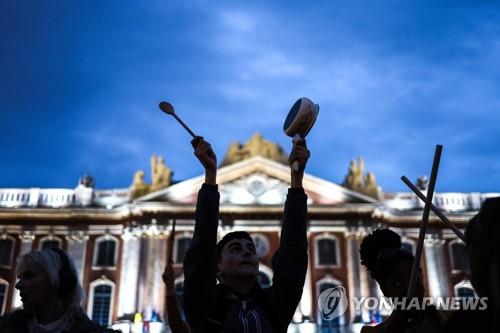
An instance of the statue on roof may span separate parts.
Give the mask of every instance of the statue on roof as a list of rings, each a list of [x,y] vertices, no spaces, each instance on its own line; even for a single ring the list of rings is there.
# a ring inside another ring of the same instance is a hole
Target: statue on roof
[[[238,142],[234,142],[230,144],[221,165],[222,166],[228,165],[237,162],[256,156],[262,156],[284,164],[288,163],[288,156],[279,145],[263,138],[260,133],[255,133],[244,145]]]
[[[371,197],[375,198],[376,199],[381,199],[381,189],[378,185],[376,181],[376,178],[374,174],[370,172],[368,172],[365,177],[365,182],[364,180],[365,185],[364,189],[364,193]]]
[[[168,186],[171,184],[172,170],[166,166],[163,157],[157,156],[153,154],[151,158],[152,182],[150,191],[155,191]]]
[[[351,160],[347,175],[346,176],[342,185],[347,188],[374,198],[380,200],[382,195],[382,192],[376,181],[376,178],[374,174],[370,172],[363,176],[364,172],[364,158],[359,158],[356,160]]]
[[[86,173],[79,178],[78,184],[88,188],[94,188],[95,184],[94,178]]]
[[[416,185],[419,190],[423,191],[427,191],[429,183],[428,177],[425,175],[418,177],[417,182],[416,180]]]
[[[130,191],[130,195],[132,199],[142,196],[148,193],[150,189],[150,185],[145,182],[144,179],[145,173],[141,170],[139,170],[135,172],[133,182]]]
[[[359,161],[351,160],[350,165],[348,170],[348,174],[345,179],[343,185],[348,188],[358,192],[361,192],[363,188],[363,178],[364,166],[364,162],[362,158],[358,158]]]
[[[151,163],[151,184],[145,183],[145,175],[144,171],[140,170],[135,172],[133,182],[130,189],[130,195],[132,199],[145,195],[151,192],[156,191],[171,185],[173,171],[165,165],[164,158],[153,154],[150,161]]]

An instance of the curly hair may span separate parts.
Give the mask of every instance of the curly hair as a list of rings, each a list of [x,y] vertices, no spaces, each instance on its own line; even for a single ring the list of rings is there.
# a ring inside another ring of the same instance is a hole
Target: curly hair
[[[388,229],[377,229],[371,234],[365,237],[361,244],[359,252],[360,252],[361,264],[365,266],[370,273],[371,276],[380,283],[383,283],[390,272],[392,267],[399,261],[404,261],[413,262],[414,258],[412,254],[402,249],[401,237],[393,231]]]

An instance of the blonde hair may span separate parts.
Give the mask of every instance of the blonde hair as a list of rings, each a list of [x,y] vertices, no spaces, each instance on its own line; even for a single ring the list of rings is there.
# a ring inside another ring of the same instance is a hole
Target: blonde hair
[[[67,253],[61,250],[44,249],[40,251],[34,250],[22,255],[17,258],[17,270],[29,262],[33,263],[40,267],[45,274],[49,282],[51,289],[59,291],[61,284],[60,278],[62,269],[69,270],[66,273],[73,275],[75,279],[75,285],[64,295],[59,294],[59,298],[65,307],[75,311],[79,309],[84,297],[84,291],[78,279],[78,274],[73,261]],[[62,258],[63,254],[67,259],[67,264],[62,263],[65,259]],[[61,254],[55,251],[63,252]]]

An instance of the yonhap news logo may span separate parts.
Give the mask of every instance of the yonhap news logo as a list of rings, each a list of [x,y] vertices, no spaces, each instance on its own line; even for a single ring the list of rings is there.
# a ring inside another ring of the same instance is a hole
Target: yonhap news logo
[[[344,287],[338,286],[333,288],[329,288],[323,291],[320,295],[318,301],[318,307],[321,314],[323,320],[329,321],[339,317],[343,315],[346,311],[348,306],[348,301],[346,291]]]
[[[352,297],[354,307],[353,311],[360,313],[364,312],[369,313],[375,311],[379,313],[389,313],[394,310],[407,311],[425,311],[427,308],[432,307],[438,310],[450,311],[463,310],[467,311],[487,310],[488,306],[488,297],[413,297],[409,298],[403,297],[396,297],[392,298],[382,297]],[[348,300],[346,290],[341,286],[325,289],[319,296],[318,301],[318,308],[323,320],[330,321],[340,317],[346,312],[348,305]]]

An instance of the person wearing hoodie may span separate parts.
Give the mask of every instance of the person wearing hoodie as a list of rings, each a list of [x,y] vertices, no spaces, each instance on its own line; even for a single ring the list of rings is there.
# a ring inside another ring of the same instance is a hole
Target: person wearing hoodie
[[[301,298],[307,269],[307,197],[302,186],[303,174],[310,154],[303,139],[295,141],[289,160],[290,167],[295,160],[299,162],[298,170],[291,169],[291,184],[285,204],[278,256],[275,261],[272,285],[267,288],[261,288],[257,281],[259,263],[253,240],[247,232],[241,231],[228,233],[217,244],[217,233],[219,218],[219,195],[216,183],[216,156],[208,143],[198,136],[191,142],[195,148],[195,154],[205,169],[205,183],[199,191],[195,216],[195,228],[193,238],[184,260],[184,309],[187,320],[193,333],[230,332],[259,333],[285,333]]]

